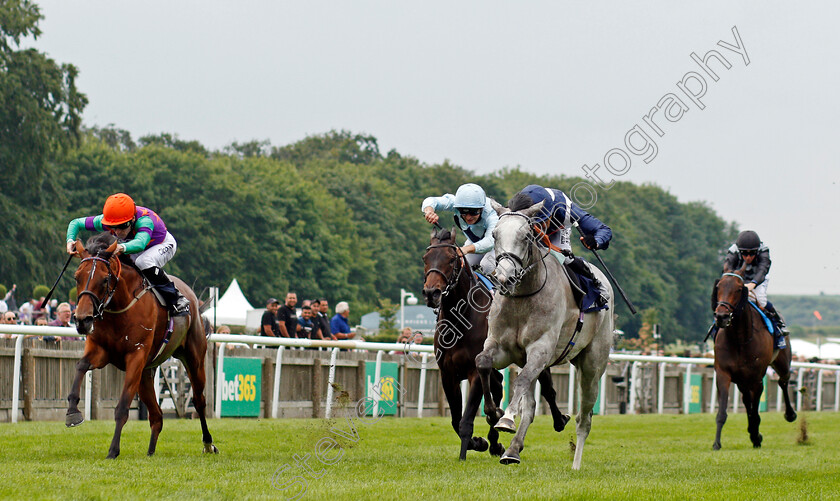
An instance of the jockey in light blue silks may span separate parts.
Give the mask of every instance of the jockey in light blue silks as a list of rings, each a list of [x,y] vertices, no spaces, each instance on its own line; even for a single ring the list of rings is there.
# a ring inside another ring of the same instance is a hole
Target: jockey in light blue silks
[[[432,224],[438,221],[437,211],[442,210],[447,211],[456,210],[455,220],[458,227],[463,231],[467,238],[464,246],[460,247],[461,252],[465,255],[470,268],[480,264],[482,274],[489,275],[495,268],[495,259],[493,231],[498,221],[498,217],[483,189],[478,185],[470,183],[459,187],[455,195],[445,194],[440,197],[429,197],[424,200],[421,207],[427,221]]]
[[[545,238],[539,241],[540,244],[555,249],[567,257],[566,264],[574,271],[592,281],[601,291],[600,306],[608,304],[608,299],[604,293],[605,289],[592,272],[585,260],[573,255],[571,247],[571,235],[573,223],[577,223],[584,235],[579,239],[584,247],[594,250],[608,248],[613,233],[608,226],[573,203],[567,195],[560,190],[548,188],[537,185],[529,185],[508,201],[508,207],[513,211],[518,211],[544,201],[543,209],[532,218],[532,223],[539,227]],[[543,240],[548,239],[550,244]]]

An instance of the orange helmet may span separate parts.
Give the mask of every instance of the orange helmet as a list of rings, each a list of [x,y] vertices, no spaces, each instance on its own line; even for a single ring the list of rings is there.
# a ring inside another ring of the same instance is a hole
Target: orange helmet
[[[132,198],[126,194],[122,193],[117,193],[107,198],[103,210],[103,215],[102,224],[109,226],[116,226],[131,220],[135,215],[135,204]]]

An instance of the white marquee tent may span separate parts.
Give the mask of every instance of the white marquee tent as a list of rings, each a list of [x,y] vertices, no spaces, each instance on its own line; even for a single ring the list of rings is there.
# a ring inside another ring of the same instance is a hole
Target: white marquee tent
[[[220,325],[224,324],[244,326],[246,324],[247,312],[254,309],[243,294],[236,279],[234,278],[228,288],[219,300],[215,308],[213,307],[208,308],[203,315],[213,323],[215,314],[215,325]]]

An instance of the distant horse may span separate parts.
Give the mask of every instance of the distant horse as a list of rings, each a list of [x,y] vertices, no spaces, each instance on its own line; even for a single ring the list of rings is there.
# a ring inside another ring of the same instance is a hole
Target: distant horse
[[[581,331],[575,332],[580,313],[561,263],[537,244],[530,218],[544,206],[541,202],[520,211],[511,211],[494,202],[493,207],[501,217],[494,231],[497,266],[494,274],[499,286],[489,316],[489,332],[483,350],[475,360],[483,382],[487,381],[492,369],[515,364],[522,368],[511,389],[512,397],[503,416],[492,400],[485,398],[485,413],[499,418],[496,429],[517,434],[499,461],[504,464],[519,463],[525,436],[535,414],[534,386],[538,376],[550,366],[570,361],[580,372],[581,407],[577,419],[577,441],[572,469],[580,469],[584,444],[590,431],[592,411],[598,395],[599,381],[606,368],[613,337],[612,289],[601,271],[593,267],[593,272],[608,291],[610,309],[586,314]],[[522,414],[518,432],[513,418]]]
[[[482,391],[481,379],[476,369],[475,358],[482,350],[487,336],[487,315],[491,305],[492,296],[476,279],[458,251],[454,226],[451,231],[442,229],[432,233],[430,244],[423,258],[425,269],[424,296],[428,306],[440,309],[435,332],[435,353],[441,376],[442,385],[450,408],[452,426],[461,439],[460,459],[465,460],[467,450],[484,451],[488,449],[487,441],[480,437],[472,437],[474,421],[483,394],[488,394],[497,407],[502,400],[502,375],[494,369],[488,377],[488,391]],[[561,413],[555,402],[556,396],[550,374],[547,370],[540,374],[541,392],[550,406],[556,431],[562,431],[569,418]],[[488,434],[490,453],[497,456],[502,454],[504,447],[498,443],[499,432],[491,427]],[[462,400],[460,381],[467,379],[470,387],[465,408],[462,415]],[[497,420],[488,414],[488,420],[492,426]]]
[[[748,418],[748,431],[754,448],[761,447],[762,436],[759,432],[759,404],[763,389],[763,380],[768,366],[772,365],[779,377],[779,385],[782,390],[785,406],[785,419],[791,423],[798,417],[791,404],[788,388],[792,355],[789,339],[785,350],[774,349],[775,345],[772,333],[767,329],[761,316],[754,307],[748,305],[748,291],[743,280],[746,265],[736,272],[726,271],[715,283],[712,295],[712,306],[718,331],[715,338],[715,367],[718,396],[717,428],[713,449],[719,451],[721,431],[726,421],[730,382],[734,382],[742,394]]]
[[[207,344],[202,320],[199,316],[196,296],[191,289],[176,277],[171,277],[176,286],[190,301],[190,315],[169,318],[166,309],[161,306],[137,269],[127,259],[124,263],[114,253],[117,244],[114,236],[107,233],[100,233],[89,240],[87,249],[77,240],[76,250],[81,262],[75,274],[79,300],[75,312],[77,331],[86,335],[84,354],[75,367],[77,371],[68,399],[69,405],[66,417],[66,426],[72,427],[83,423],[84,417],[78,408],[81,380],[88,370],[101,368],[110,363],[126,373],[122,393],[115,410],[116,427],[107,458],[116,458],[120,452],[120,438],[122,429],[128,419],[129,405],[139,391],[140,399],[147,407],[151,434],[148,455],[153,455],[163,422],[161,409],[156,398],[154,386],[154,371],[157,366],[171,356],[181,359],[187,369],[192,386],[194,406],[200,420],[205,452],[219,453],[208,430],[205,415],[205,355]],[[170,325],[173,331],[167,335]]]

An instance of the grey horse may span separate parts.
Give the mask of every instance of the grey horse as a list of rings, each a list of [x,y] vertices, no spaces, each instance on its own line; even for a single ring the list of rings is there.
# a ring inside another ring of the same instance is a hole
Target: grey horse
[[[514,212],[494,202],[493,207],[501,217],[494,231],[497,266],[494,274],[499,287],[495,295],[489,315],[489,333],[482,352],[475,358],[483,383],[489,382],[490,372],[516,363],[522,369],[512,385],[512,398],[503,415],[490,398],[485,397],[485,413],[500,431],[516,433],[510,445],[500,459],[503,464],[519,463],[526,432],[535,415],[534,387],[538,376],[546,367],[570,361],[580,373],[581,409],[576,419],[577,441],[572,469],[580,470],[585,440],[590,432],[592,412],[597,397],[600,379],[606,368],[613,337],[613,296],[611,286],[601,271],[593,267],[595,275],[607,289],[610,309],[586,314],[582,330],[572,339],[580,313],[572,294],[571,286],[559,261],[534,242],[531,219],[542,207],[543,201],[521,211]],[[522,415],[518,432],[514,419],[517,414]],[[485,393],[490,385],[484,383]]]

